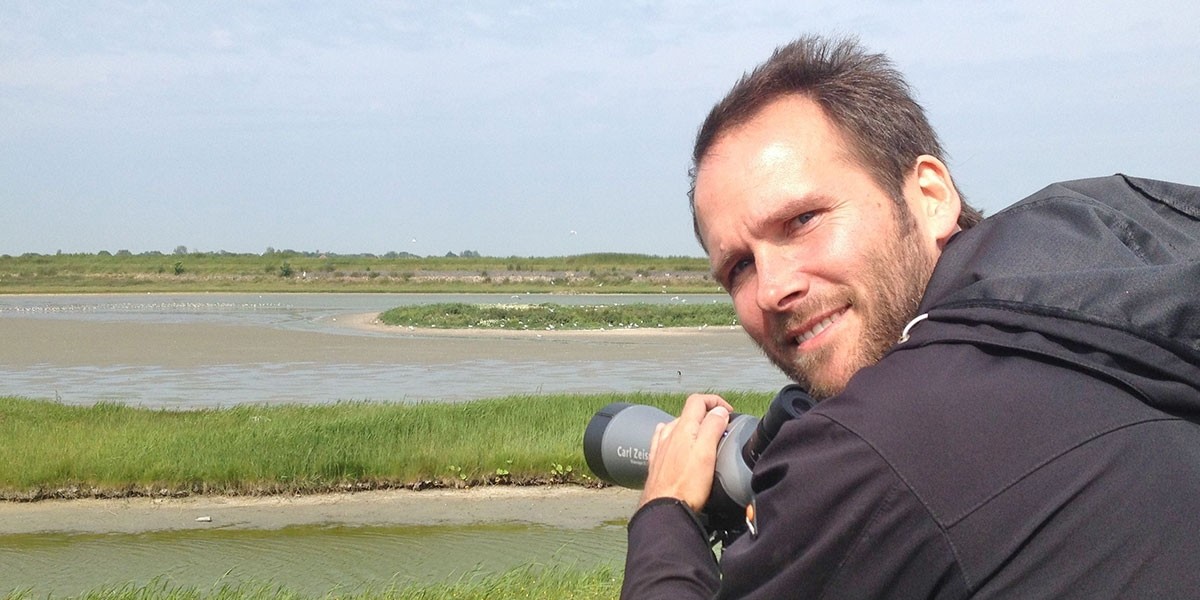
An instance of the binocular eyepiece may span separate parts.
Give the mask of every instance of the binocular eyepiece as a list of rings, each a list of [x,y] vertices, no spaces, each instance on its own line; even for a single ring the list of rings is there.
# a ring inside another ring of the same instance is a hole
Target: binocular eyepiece
[[[798,417],[816,404],[802,386],[794,384],[784,387],[774,398],[762,419],[734,412],[718,445],[712,492],[701,514],[711,532],[737,530],[744,526],[745,507],[752,501],[751,472],[755,463],[786,421]],[[583,447],[585,459],[590,469],[602,480],[622,487],[638,489],[643,488],[647,476],[650,443],[657,424],[672,421],[675,417],[655,407],[619,402],[602,407],[590,420],[584,432]]]

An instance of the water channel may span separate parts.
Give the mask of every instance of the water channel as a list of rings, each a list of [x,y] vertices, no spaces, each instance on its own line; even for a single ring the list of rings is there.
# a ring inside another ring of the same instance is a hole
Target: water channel
[[[786,383],[742,333],[728,326],[690,334],[620,330],[583,335],[531,332],[456,336],[364,326],[364,317],[403,304],[441,302],[582,304],[728,302],[723,296],[627,295],[622,296],[323,294],[117,294],[113,295],[0,296],[0,393],[84,404],[106,401],[156,408],[191,409],[250,403],[326,403],[352,399],[391,402],[465,401],[502,395],[571,392],[699,391],[737,389],[772,390]],[[208,589],[221,583],[268,582],[311,594],[458,579],[533,564],[574,567],[622,564],[624,548],[623,522],[585,528],[568,528],[518,522],[390,527],[315,524],[264,531],[232,530],[83,533],[66,531],[0,536],[0,593],[27,588],[36,596],[74,594],[106,585],[165,583]]]

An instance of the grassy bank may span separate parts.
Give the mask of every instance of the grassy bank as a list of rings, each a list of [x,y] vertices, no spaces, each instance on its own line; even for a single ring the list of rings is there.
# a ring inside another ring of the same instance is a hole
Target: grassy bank
[[[596,483],[588,472],[581,451],[583,429],[596,410],[613,401],[655,405],[676,413],[685,398],[676,393],[517,396],[459,404],[418,404],[346,403],[311,406],[250,406],[192,411],[151,410],[112,404],[77,407],[41,400],[0,396],[0,499],[141,495],[312,493],[335,490],[557,482]],[[727,394],[739,411],[761,415],[772,394],[766,392]]]
[[[394,252],[384,255],[315,253],[271,250],[262,254],[239,254],[223,252],[188,252],[184,250],[169,254],[158,252],[135,254],[123,251],[113,253],[0,256],[0,293],[176,292],[220,291],[227,292],[432,292],[445,293],[490,292],[574,293],[719,292],[718,286],[710,279],[707,259],[692,257],[662,257],[636,254],[604,253],[559,257],[487,257],[478,255],[423,257]]]
[[[642,303],[612,306],[575,306],[550,303],[534,305],[482,305],[459,303],[446,303],[397,307],[381,314],[378,319],[387,325],[432,328],[467,328],[521,330],[528,329],[542,330],[551,329],[569,330],[592,329],[726,326],[738,324],[732,304],[724,301],[698,304],[653,305]]]
[[[354,593],[316,596],[320,598],[340,598],[351,600],[504,600],[512,599],[553,600],[563,599],[596,600],[617,598],[622,576],[612,569],[603,567],[586,571],[559,569],[548,571],[532,568],[519,569],[506,573],[466,582],[426,585],[400,586]],[[296,593],[282,587],[269,584],[222,585],[207,589],[159,584],[133,585],[101,588],[75,597],[81,600],[305,600],[314,596]],[[34,600],[42,597],[20,592],[12,592],[0,597],[6,600]]]

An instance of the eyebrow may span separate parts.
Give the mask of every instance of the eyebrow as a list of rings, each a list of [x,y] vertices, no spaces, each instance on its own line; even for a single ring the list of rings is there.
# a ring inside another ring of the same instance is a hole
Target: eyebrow
[[[800,214],[813,211],[822,206],[828,206],[832,201],[828,195],[819,192],[811,191],[802,195],[794,196],[776,206],[774,210],[766,214],[766,221],[773,222],[792,218]]]
[[[817,211],[820,207],[829,205],[831,201],[828,195],[813,191],[792,197],[776,206],[773,210],[764,214],[763,218],[756,220],[756,223],[761,222],[772,224],[785,220],[789,220],[800,214]],[[719,253],[719,257],[711,271],[712,276],[728,291],[729,287],[723,276],[739,258],[740,252],[725,252]]]

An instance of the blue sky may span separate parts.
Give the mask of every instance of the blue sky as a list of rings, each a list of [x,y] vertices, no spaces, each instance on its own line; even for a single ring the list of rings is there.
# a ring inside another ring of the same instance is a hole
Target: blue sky
[[[7,2],[0,6],[0,254],[170,250],[180,245],[204,251],[261,252],[268,247],[345,253],[406,251],[429,256],[471,249],[487,255],[547,256],[604,251],[697,256],[702,253],[692,238],[685,194],[692,136],[702,117],[739,76],[801,33],[854,34],[870,48],[888,53],[908,77],[942,137],[957,181],[971,201],[991,213],[1053,181],[1119,172],[1195,183],[1200,146],[1200,3],[1181,1],[843,2],[642,2],[602,4],[578,2]]]

